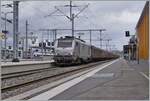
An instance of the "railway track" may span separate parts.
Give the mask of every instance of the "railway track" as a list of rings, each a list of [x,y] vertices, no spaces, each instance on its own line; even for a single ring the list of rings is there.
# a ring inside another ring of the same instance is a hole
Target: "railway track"
[[[0,75],[3,76],[1,78],[2,80],[6,79],[15,78],[16,77],[28,75],[41,72],[48,70],[55,70],[57,68],[52,67],[51,68],[47,68],[35,70],[26,71],[22,72],[12,73],[8,74],[4,74]]]
[[[60,68],[55,69],[57,68],[55,68],[48,70],[52,72],[55,70],[55,71],[59,71],[58,73],[52,75],[48,75],[37,79],[33,79],[29,81],[27,80],[26,82],[18,83],[17,85],[17,83],[13,85],[5,86],[6,87],[2,86],[1,90],[2,94],[2,99],[7,98],[11,96],[13,96],[27,91],[43,85],[57,80],[68,76],[71,75],[75,74],[80,72],[91,68],[100,64],[107,62],[108,61],[100,61],[102,62],[91,63],[79,66],[71,67],[67,67],[71,69],[62,70],[65,68],[61,68],[62,69],[61,72],[59,70]],[[35,73],[44,72],[44,69],[43,71],[41,70],[42,71],[38,70],[40,71],[34,71],[29,73],[29,72],[24,74],[18,75],[20,74],[16,75],[13,74],[12,76],[14,77],[10,77],[10,74],[8,77],[4,76],[6,77],[1,77],[3,78],[2,81],[2,83],[4,79],[10,79],[20,76],[24,76],[31,75]],[[49,71],[47,70],[45,69],[45,71]]]

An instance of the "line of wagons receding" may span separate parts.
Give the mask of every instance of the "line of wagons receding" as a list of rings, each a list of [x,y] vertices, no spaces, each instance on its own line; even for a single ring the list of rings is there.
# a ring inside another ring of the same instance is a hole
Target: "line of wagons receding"
[[[65,36],[64,38],[62,37],[56,40],[54,46],[55,55],[54,56],[54,60],[56,64],[76,64],[89,62],[94,61],[105,60],[118,58],[119,56],[107,51],[101,49],[91,45],[86,44],[85,41],[81,40],[81,39],[69,36]]]

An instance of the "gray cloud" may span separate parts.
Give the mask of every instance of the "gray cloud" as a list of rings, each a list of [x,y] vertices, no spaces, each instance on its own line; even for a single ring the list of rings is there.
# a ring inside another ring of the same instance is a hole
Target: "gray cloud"
[[[125,38],[124,33],[125,30],[130,30],[132,35],[133,34],[135,33],[135,26],[138,20],[144,6],[145,2],[146,1],[76,1],[72,3],[75,5],[85,5],[89,3],[90,4],[88,8],[84,10],[79,17],[75,19],[75,28],[78,29],[100,28],[105,28],[108,30],[104,32],[103,37],[104,38],[111,38],[112,40],[111,44],[115,44],[118,49],[121,50],[123,44],[127,44],[129,38]],[[19,25],[20,25],[19,29],[22,35],[23,34],[25,33],[25,20],[29,20],[29,27],[30,31],[33,31],[38,34],[38,33],[41,34],[41,32],[36,31],[41,28],[71,28],[71,24],[69,20],[68,20],[64,17],[55,17],[55,16],[44,18],[44,16],[49,14],[55,10],[53,6],[65,5],[70,3],[67,1],[33,1],[29,2],[27,1],[23,1],[25,2],[20,2],[19,9]],[[98,39],[99,37],[99,33],[95,31],[92,36],[93,39]],[[67,14],[69,14],[69,10],[66,8],[59,7]],[[88,39],[89,37],[89,33],[85,32],[85,35],[81,38]],[[9,25],[9,30],[11,30],[10,38],[12,35],[12,25]],[[99,45],[99,42],[95,41],[91,42],[95,45]],[[83,7],[79,7],[81,8],[74,8],[74,12],[76,12]],[[65,33],[70,33],[68,32],[59,32],[60,36],[64,34]],[[11,9],[3,9],[2,10],[8,11]],[[13,16],[9,16],[10,19]],[[1,2],[4,3],[8,3],[6,2]]]

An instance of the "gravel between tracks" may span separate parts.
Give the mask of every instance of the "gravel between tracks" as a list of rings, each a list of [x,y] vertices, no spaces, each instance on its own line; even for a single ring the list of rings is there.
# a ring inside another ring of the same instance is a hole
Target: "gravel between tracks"
[[[104,62],[98,62],[96,63],[91,63],[83,65],[78,66],[66,67],[57,67],[53,69],[49,68],[51,69],[44,71],[36,73],[23,76],[21,76],[13,78],[7,79],[3,79],[1,84],[2,94],[1,93],[2,99],[7,98],[11,96],[14,96],[18,94],[22,93],[35,88],[52,82],[57,80],[74,74],[82,71],[86,69],[82,69],[71,73],[65,74],[67,75],[62,75],[51,78],[48,78],[46,77],[49,77],[60,74],[66,72],[72,71],[78,69],[86,67],[88,67],[88,65],[93,64],[99,64]],[[6,89],[9,87],[17,85],[27,83],[25,82],[35,81],[39,79],[43,79],[42,78],[45,80],[41,80],[40,82],[33,83],[29,85],[28,84],[26,85],[20,86],[22,87],[17,87],[17,86],[12,89]],[[85,68],[88,69],[90,68]],[[43,78],[46,78],[48,79],[46,79]]]

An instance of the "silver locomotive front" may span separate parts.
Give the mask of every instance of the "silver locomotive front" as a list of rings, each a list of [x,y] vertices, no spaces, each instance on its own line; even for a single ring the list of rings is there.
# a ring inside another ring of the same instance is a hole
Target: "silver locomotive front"
[[[55,62],[60,64],[61,63],[72,63],[74,60],[73,54],[74,46],[74,42],[73,38],[60,38],[56,40],[55,43],[54,47],[55,51],[54,60]]]

